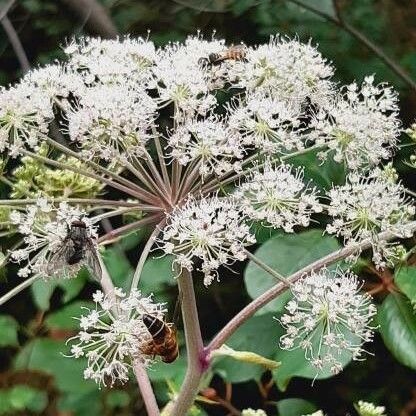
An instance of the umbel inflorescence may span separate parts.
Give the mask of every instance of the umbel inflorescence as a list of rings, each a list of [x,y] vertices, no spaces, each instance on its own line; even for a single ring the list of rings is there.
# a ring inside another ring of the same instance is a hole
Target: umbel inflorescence
[[[134,343],[149,338],[141,317],[154,311],[162,319],[162,306],[140,296],[136,290],[144,260],[153,246],[172,256],[175,270],[202,274],[206,286],[221,278],[221,270],[247,258],[247,247],[256,243],[252,223],[290,233],[324,220],[327,232],[338,235],[346,245],[371,240],[376,266],[384,266],[393,248],[377,236],[386,231],[403,238],[411,235],[407,225],[414,215],[414,208],[404,196],[404,187],[377,165],[391,157],[397,145],[400,127],[396,92],[384,84],[376,84],[373,77],[341,87],[333,80],[334,68],[312,45],[276,36],[266,44],[255,46],[237,45],[231,54],[225,41],[191,36],[182,43],[171,43],[157,49],[150,39],[128,37],[115,40],[85,38],[63,47],[67,60],[31,71],[18,84],[0,90],[0,140],[2,180],[7,185],[10,199],[2,201],[2,225],[6,234],[21,236],[21,241],[8,254],[10,261],[19,264],[19,276],[26,278],[75,277],[82,265],[92,266],[83,245],[87,242],[94,254],[126,235],[146,227],[152,232],[137,266],[130,294],[116,292],[111,299],[97,293],[94,299],[100,307],[81,318],[82,329],[72,349],[72,355],[88,357],[86,376],[102,383],[125,380],[132,361],[151,362]],[[331,280],[325,272],[300,280],[293,288],[294,298],[281,321],[287,332],[280,342],[285,349],[300,346],[318,369],[328,364],[335,373],[340,367],[337,355],[329,351],[339,347],[358,357],[363,342],[371,339],[370,319],[373,313],[366,295],[360,295],[356,277],[346,272]],[[326,190],[318,187],[299,163],[306,154],[316,169],[329,158],[349,173],[345,182]],[[328,353],[324,357],[309,347],[310,337],[322,336]],[[51,257],[66,243],[72,252],[51,268]],[[341,326],[357,336],[351,340],[338,331]],[[103,278],[97,267],[90,267],[98,282]]]

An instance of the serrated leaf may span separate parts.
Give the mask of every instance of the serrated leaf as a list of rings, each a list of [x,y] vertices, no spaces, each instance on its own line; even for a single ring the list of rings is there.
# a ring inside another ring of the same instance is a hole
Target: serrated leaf
[[[273,237],[260,246],[260,247],[254,254],[263,262],[282,275],[286,277],[297,271],[318,259],[330,253],[339,249],[340,245],[334,237],[324,235],[322,230],[313,229],[297,234],[280,234]],[[244,280],[248,294],[254,299],[276,284],[277,282],[270,274],[266,272],[254,263],[250,261],[245,270],[244,275]],[[276,313],[283,310],[284,305],[288,302],[291,297],[290,291],[284,293],[257,312],[258,315],[270,312]]]
[[[0,347],[9,347],[7,346],[15,347],[19,345],[18,342],[17,333],[19,326],[17,322],[13,317],[6,315],[0,315]]]
[[[397,285],[402,292],[412,301],[410,302],[416,302],[416,267],[406,266],[400,268],[395,274],[394,280]]]
[[[318,409],[314,404],[308,401],[298,398],[289,398],[278,401],[276,406],[278,411],[278,416],[300,416],[309,414],[314,412]]]
[[[49,314],[45,321],[45,323],[48,329],[73,330],[79,329],[79,321],[73,318],[79,317],[84,313],[83,308],[88,307],[86,308],[94,309],[95,303],[88,301],[77,301],[63,307],[57,311],[53,313]]]
[[[379,308],[377,317],[380,327],[380,332],[386,346],[397,360],[403,364],[413,369],[416,369],[416,316],[410,302],[405,296],[395,293],[388,295]]]

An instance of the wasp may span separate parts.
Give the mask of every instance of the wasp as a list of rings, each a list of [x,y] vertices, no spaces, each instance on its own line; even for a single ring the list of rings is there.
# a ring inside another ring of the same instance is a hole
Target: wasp
[[[70,225],[66,236],[55,253],[53,253],[49,261],[48,268],[48,272],[52,274],[56,273],[56,271],[66,266],[73,266],[81,263],[85,264],[92,274],[95,279],[100,280],[102,275],[102,270],[93,239],[88,234],[87,227],[84,221],[80,220],[75,220]]]
[[[213,65],[217,65],[224,61],[230,60],[237,61],[241,61],[245,60],[246,56],[246,48],[242,45],[235,45],[237,46],[232,46],[219,53],[212,53],[207,56],[209,57],[203,57],[198,60],[199,64],[206,66]]]
[[[172,324],[168,324],[162,320],[155,317],[155,316],[145,313],[142,317],[143,322],[152,338],[148,343],[141,347],[141,352],[147,355],[160,356],[163,362],[168,363],[175,361],[179,354],[176,325]]]

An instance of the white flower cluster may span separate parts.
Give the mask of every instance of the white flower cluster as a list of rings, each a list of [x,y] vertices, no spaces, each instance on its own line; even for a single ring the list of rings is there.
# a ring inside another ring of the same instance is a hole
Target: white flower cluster
[[[267,416],[266,412],[265,411],[261,409],[257,409],[255,410],[251,408],[243,409],[241,415],[244,416]]]
[[[250,232],[249,228],[244,222],[244,217],[239,210],[235,201],[225,198],[214,197],[210,199],[195,200],[189,199],[186,204],[174,210],[168,219],[168,224],[163,231],[163,236],[161,240],[162,248],[166,254],[175,254],[174,264],[191,271],[195,269],[195,258],[202,262],[200,270],[204,273],[204,283],[207,287],[218,275],[217,269],[222,265],[230,265],[237,261],[243,261],[246,257],[244,247],[255,243],[255,238]]]
[[[292,285],[291,290],[293,298],[286,306],[286,313],[279,319],[286,332],[280,339],[281,348],[290,350],[298,348],[304,350],[305,358],[309,360],[318,373],[324,369],[328,369],[334,374],[339,373],[342,369],[341,357],[347,353],[355,360],[359,359],[364,352],[362,344],[372,340],[373,329],[370,325],[372,318],[376,313],[376,308],[371,302],[371,297],[366,294],[360,293],[360,285],[354,273],[339,270],[333,271],[323,269],[318,272],[313,272]]]
[[[141,157],[145,152],[145,145],[151,137],[150,129],[154,120],[157,107],[155,101],[143,91],[137,90],[126,85],[107,85],[103,84],[86,89],[75,106],[67,113],[68,125],[68,133],[71,140],[81,145],[82,151],[87,159],[97,157],[107,161],[113,161],[121,157]]]
[[[86,216],[86,213],[63,202],[62,201],[57,208],[40,197],[36,204],[28,205],[25,212],[15,210],[10,213],[10,221],[16,228],[18,233],[23,236],[23,247],[16,248],[10,252],[11,260],[20,264],[25,264],[18,270],[18,275],[25,278],[31,275],[37,275],[45,279],[52,277],[69,278],[74,277],[82,266],[84,265],[83,261],[71,265],[64,262],[65,258],[59,259],[52,264],[51,260],[58,250],[60,250],[73,221],[82,220],[86,226],[87,237],[96,238],[96,230]]]
[[[411,237],[412,233],[407,225],[415,213],[415,206],[409,203],[406,199],[403,186],[392,181],[383,171],[378,169],[366,177],[354,174],[350,174],[345,185],[335,187],[329,191],[330,203],[328,213],[333,219],[326,229],[328,233],[343,237],[345,244],[353,244],[369,238],[373,248],[373,260],[380,268],[385,266],[383,258],[388,252],[388,244],[378,239],[377,234],[384,231],[390,231],[399,237],[406,238]]]
[[[355,403],[355,408],[360,416],[386,416],[385,410],[385,406],[375,406],[373,403],[367,402],[360,400],[356,405]]]
[[[81,330],[78,335],[70,339],[71,343],[71,356],[77,358],[86,357],[88,362],[84,374],[84,379],[91,379],[100,384],[112,386],[117,381],[123,383],[128,381],[128,374],[135,360],[145,365],[149,365],[152,361],[152,357],[143,354],[140,347],[151,341],[151,337],[142,319],[143,314],[149,314],[158,319],[162,319],[166,311],[163,304],[155,303],[151,296],[145,298],[138,290],[133,290],[128,296],[117,287],[112,295],[105,295],[99,290],[92,296],[97,308],[91,310],[87,309],[87,313],[79,318]]]
[[[233,170],[237,171],[241,170],[241,165],[239,161],[243,156],[243,148],[239,134],[228,127],[222,120],[213,117],[200,121],[192,121],[178,127],[169,139],[169,145],[172,149],[171,156],[179,161],[180,164],[185,165],[191,162],[197,163],[199,168],[199,172],[202,178],[210,174],[214,173],[219,176]]]
[[[48,131],[48,124],[53,118],[53,113],[49,98],[40,92],[33,95],[31,89],[22,84],[7,90],[3,88],[0,89],[0,153],[8,149],[8,155],[14,157],[18,155],[22,147],[36,148],[42,138]]]
[[[322,211],[322,207],[318,201],[316,189],[303,182],[303,170],[299,168],[295,169],[288,165],[275,165],[269,160],[265,160],[263,169],[257,169],[249,175],[247,182],[242,183],[237,189],[235,195],[244,213],[250,218],[254,220],[261,221],[274,228],[282,228],[286,232],[293,232],[294,226],[299,225],[305,227],[309,226],[311,215]]]
[[[80,40],[78,43],[74,41],[67,45],[64,51],[69,57],[69,67],[75,72],[80,73],[85,83],[88,84],[100,83],[105,84],[119,84],[124,85],[128,83],[145,85],[153,80],[153,76],[152,67],[157,60],[156,49],[153,43],[145,39],[127,37],[122,39],[112,40],[106,40],[98,38],[91,38],[87,37]]]
[[[323,105],[332,93],[334,85],[330,79],[334,72],[332,67],[311,44],[302,44],[295,40],[291,40],[278,37],[272,37],[269,43],[248,50],[246,56],[247,64],[240,68],[238,86],[260,92],[265,95],[272,94],[275,98],[279,97],[283,101],[291,104],[295,103],[302,106],[308,98],[312,103]]]
[[[346,87],[342,94],[337,95],[332,101],[330,105],[321,108],[311,122],[312,129],[310,136],[317,144],[327,146],[329,150],[334,152],[334,159],[338,162],[345,162],[350,169],[364,169],[375,166],[383,160],[390,158],[400,132],[400,124],[398,118],[398,98],[393,89],[382,85],[374,85],[374,76],[366,77],[361,87],[354,83]]]

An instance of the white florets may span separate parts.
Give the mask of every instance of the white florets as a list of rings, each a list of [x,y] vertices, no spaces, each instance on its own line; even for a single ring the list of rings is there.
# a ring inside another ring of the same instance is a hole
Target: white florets
[[[375,406],[373,403],[367,402],[361,400],[356,404],[354,406],[360,416],[386,416],[385,410],[385,406]]]
[[[388,247],[386,241],[380,241],[377,236],[380,232],[389,231],[400,237],[405,238],[411,237],[412,233],[407,225],[415,213],[415,206],[409,203],[405,196],[403,186],[388,179],[381,170],[377,170],[364,179],[358,175],[350,174],[345,185],[335,187],[329,191],[329,196],[331,201],[327,212],[334,220],[326,227],[327,232],[342,237],[347,245],[369,239],[373,248],[373,259],[378,266],[384,267],[383,255]]]
[[[152,361],[151,357],[143,354],[140,347],[151,341],[150,335],[142,319],[143,314],[149,314],[160,320],[166,311],[163,304],[155,303],[151,296],[147,297],[142,296],[140,291],[134,290],[127,296],[121,289],[116,288],[112,295],[105,295],[99,290],[92,296],[97,308],[91,310],[87,309],[87,313],[79,318],[81,330],[78,335],[70,339],[71,345],[71,356],[77,358],[86,357],[88,361],[87,367],[84,372],[84,379],[93,379],[97,384],[111,387],[116,382],[125,383],[129,377],[129,372],[135,359],[145,365],[149,365]]]
[[[10,254],[11,260],[21,265],[18,275],[25,278],[31,275],[37,275],[45,279],[53,277],[66,278],[75,277],[79,270],[83,265],[82,261],[76,264],[70,265],[65,263],[65,258],[60,259],[52,266],[50,262],[52,257],[62,245],[67,235],[72,222],[81,219],[85,223],[88,237],[96,238],[96,229],[92,225],[84,212],[75,207],[70,206],[66,203],[60,203],[57,208],[50,204],[45,199],[39,198],[37,204],[28,205],[25,212],[15,210],[10,213],[10,221],[16,228],[18,233],[23,236],[23,245],[18,248],[11,251]]]
[[[328,369],[335,375],[342,370],[342,357],[349,356],[355,360],[360,359],[364,351],[362,347],[364,343],[372,340],[373,329],[370,325],[372,318],[376,313],[376,308],[371,302],[371,296],[359,292],[361,287],[356,276],[352,273],[339,270],[333,271],[324,268],[318,272],[314,272],[293,284],[291,288],[293,298],[286,306],[286,313],[279,319],[286,332],[280,339],[280,347],[290,350],[300,348],[304,351],[305,357],[316,369],[318,373],[324,369]]]
[[[334,160],[338,162],[344,161],[350,169],[364,169],[374,166],[384,159],[390,158],[400,132],[400,124],[398,116],[397,94],[390,88],[383,85],[374,85],[374,77],[366,77],[360,88],[355,82],[344,89],[328,108],[320,110],[311,122],[312,130],[309,137],[314,138],[317,144],[327,145],[334,153]],[[325,151],[320,156],[325,157]]]
[[[237,261],[243,261],[246,257],[244,247],[255,243],[255,238],[250,233],[249,227],[243,222],[244,218],[233,200],[214,197],[210,199],[203,199],[199,201],[191,199],[183,206],[175,209],[168,219],[168,224],[164,230],[162,240],[164,253],[175,255],[174,263],[180,267],[191,271],[197,269],[197,258],[202,263],[200,269],[204,274],[204,283],[207,287],[218,275],[217,269],[222,265],[230,265]]]
[[[274,97],[258,93],[254,94],[252,93],[245,97],[241,97],[229,106],[229,124],[231,128],[240,132],[242,136],[244,145],[249,146],[253,146],[261,151],[268,152],[278,152],[303,149],[304,145],[302,138],[301,119],[302,113],[297,106],[283,101],[278,97]]]
[[[177,128],[170,138],[168,143],[171,148],[171,156],[175,159],[182,165],[186,165],[191,162],[196,162],[202,179],[209,174],[215,174],[219,176],[232,170],[239,171],[241,166],[238,160],[242,158],[244,153],[240,135],[229,128],[225,120],[223,120],[212,117],[201,121],[191,121]]]
[[[128,38],[113,40],[108,40],[97,38],[90,38],[86,37],[77,42],[73,41],[65,47],[64,51],[69,57],[69,67],[82,75],[86,84],[92,84],[96,82],[107,84],[118,84],[135,83],[139,84],[143,87],[149,83],[153,82],[153,66],[157,58],[154,43],[142,38]]]
[[[157,105],[154,100],[144,92],[135,90],[127,86],[115,85],[101,85],[86,89],[76,106],[67,113],[69,135],[72,140],[82,145],[82,150],[87,158],[97,157],[107,161],[133,156],[140,157],[145,151],[145,146],[151,135],[150,128],[154,119]]]
[[[307,99],[316,104],[322,104],[326,102],[334,87],[329,78],[333,75],[334,70],[312,44],[302,44],[295,40],[289,40],[278,37],[271,37],[270,42],[248,50],[246,56],[247,62],[239,75],[240,79],[239,86],[250,90],[263,91],[284,102],[295,103],[299,105],[305,104]]]
[[[38,146],[39,142],[48,131],[49,122],[53,119],[53,115],[52,106],[48,97],[42,92],[38,91],[35,95],[30,87],[22,84],[7,89],[0,88],[0,152],[7,150],[9,156],[14,157],[20,154],[21,150],[28,147],[34,149]]]
[[[321,212],[322,208],[317,198],[317,193],[316,189],[303,182],[303,169],[294,169],[288,165],[275,166],[267,159],[262,170],[258,169],[253,172],[249,177],[247,182],[243,183],[238,187],[235,195],[241,205],[243,212],[251,219],[262,222],[274,228],[283,228],[285,232],[293,232],[294,226],[298,225],[306,227],[310,224],[310,218],[313,213]]]

